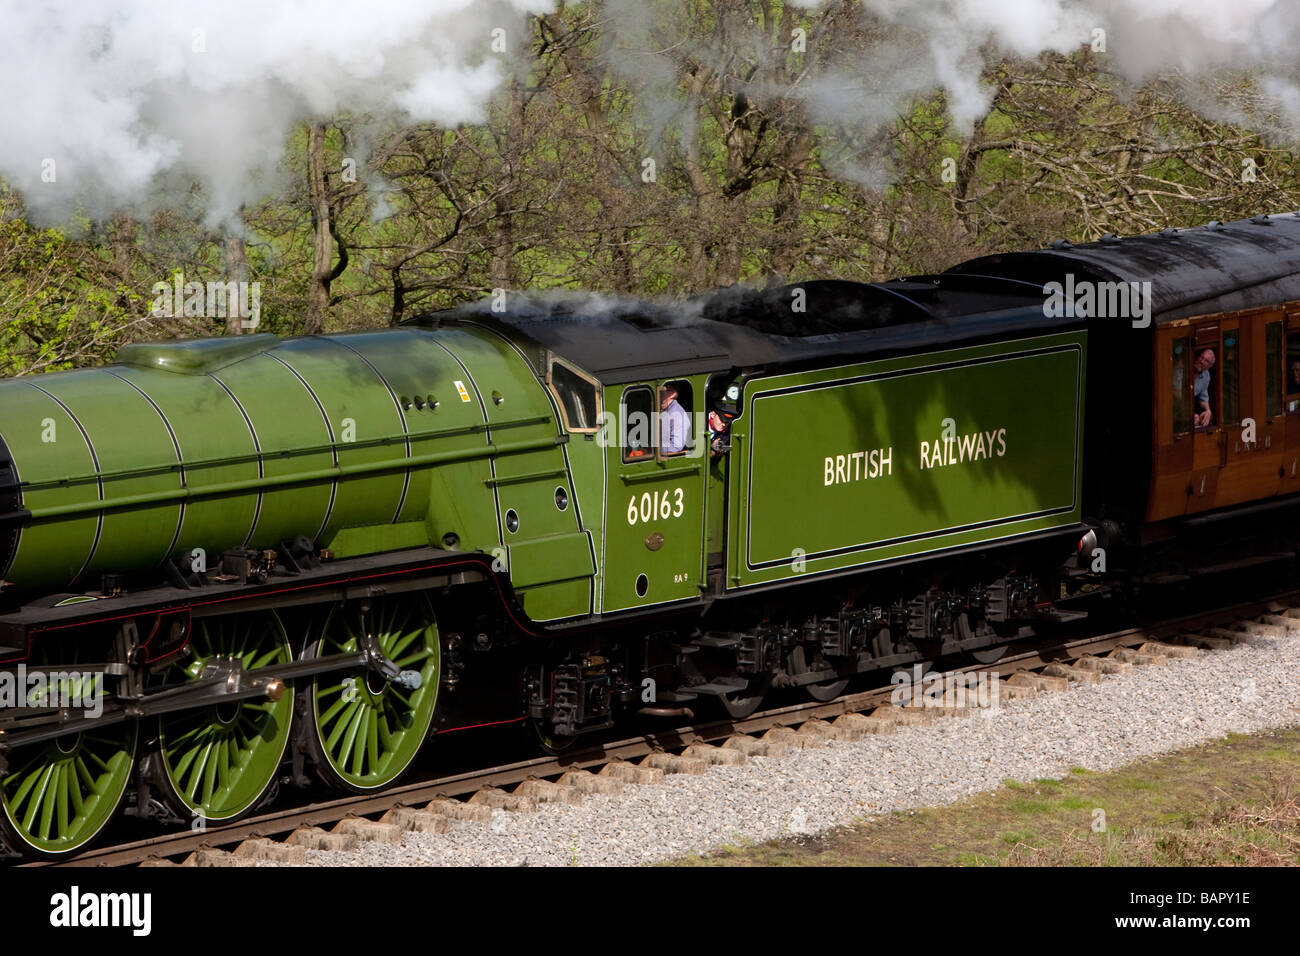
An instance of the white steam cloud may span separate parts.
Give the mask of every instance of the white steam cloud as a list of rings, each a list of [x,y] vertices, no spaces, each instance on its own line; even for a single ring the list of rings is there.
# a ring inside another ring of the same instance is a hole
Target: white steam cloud
[[[838,175],[878,188],[891,182],[884,133],[919,99],[944,90],[949,117],[956,132],[966,135],[989,111],[994,90],[984,81],[987,67],[1003,57],[1031,59],[1045,53],[1065,54],[1086,46],[1096,51],[1094,63],[1133,88],[1162,75],[1181,88],[1184,104],[1214,120],[1239,123],[1281,140],[1300,141],[1300,70],[1294,53],[1300,41],[1300,0],[858,0],[790,0],[810,12],[831,11],[836,16],[829,32],[808,34],[803,64],[814,64],[784,87],[765,70],[772,40],[758,23],[746,29],[729,19],[724,48],[713,37],[690,35],[684,30],[689,19],[673,13],[675,0],[603,0],[614,40],[606,45],[606,57],[623,78],[645,89],[644,120],[654,136],[671,126],[688,131],[694,115],[668,65],[671,61],[700,60],[719,73],[747,72],[744,90],[755,103],[794,102],[822,129],[822,158]],[[1258,84],[1250,115],[1223,94],[1219,80],[1233,74],[1249,74]],[[841,42],[856,27],[861,36]]]
[[[0,177],[17,189],[36,218],[63,220],[73,212],[101,219],[121,208],[139,214],[162,205],[188,205],[197,182],[208,226],[235,224],[240,206],[275,192],[285,141],[298,123],[348,114],[387,124],[471,124],[528,47],[526,14],[551,10],[551,0],[204,0],[0,0],[6,54],[0,60]],[[1299,0],[860,0],[867,44],[845,44],[834,57],[809,59],[819,64],[790,89],[764,89],[761,69],[751,82],[755,98],[789,96],[803,104],[812,120],[839,130],[854,142],[835,163],[836,135],[822,144],[841,173],[876,185],[886,183],[885,156],[872,158],[870,144],[915,98],[943,88],[955,129],[965,133],[986,113],[992,96],[981,76],[992,58],[1066,52],[1105,37],[1099,65],[1135,85],[1172,70],[1181,74],[1190,105],[1218,119],[1240,119],[1233,104],[1220,101],[1213,78],[1220,72],[1250,71],[1259,83],[1275,136],[1300,138],[1300,74],[1294,57],[1300,34]],[[711,47],[712,36],[681,35],[692,21],[678,0],[601,0],[605,52],[620,73],[640,87],[644,114],[656,132],[696,115],[682,100],[676,71],[684,51],[702,59],[764,56],[762,36],[729,35],[721,53]],[[807,8],[821,8],[822,0],[792,0]],[[833,36],[807,41],[837,45]]]
[[[429,122],[450,126],[482,119],[485,102],[510,70],[507,53],[526,49],[526,14],[551,9],[549,0],[274,0],[220,0],[115,0],[111,2],[2,0],[0,9],[5,51],[0,60],[0,173],[39,218],[63,219],[74,211],[97,219],[123,208],[138,212],[165,204],[183,204],[193,183],[200,184],[209,224],[229,224],[241,205],[267,195],[288,137],[297,124],[312,118],[329,119],[346,112],[413,124]]]
[[[1191,88],[1218,71],[1238,71],[1256,76],[1264,92],[1283,112],[1291,133],[1300,128],[1300,116],[1286,107],[1300,103],[1295,47],[1300,38],[1300,3],[1290,0],[1052,0],[860,0],[863,14],[892,28],[850,71],[841,67],[815,78],[807,99],[813,107],[824,106],[826,115],[844,118],[844,110],[870,122],[896,113],[908,97],[940,88],[946,91],[953,126],[965,133],[989,110],[991,92],[981,80],[981,71],[994,56],[1032,58],[1046,52],[1064,53],[1101,42],[1097,64],[1128,82],[1139,85],[1160,74],[1178,73]],[[826,6],[825,0],[792,0],[799,6],[813,10]],[[1189,96],[1196,106],[1215,111],[1202,92]],[[840,96],[831,95],[827,88],[838,83]]]

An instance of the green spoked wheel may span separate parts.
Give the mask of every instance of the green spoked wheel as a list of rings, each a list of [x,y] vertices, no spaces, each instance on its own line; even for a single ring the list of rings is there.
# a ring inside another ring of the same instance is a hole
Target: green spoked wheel
[[[292,689],[286,689],[275,701],[263,696],[163,715],[159,718],[158,757],[165,792],[178,810],[211,823],[232,820],[255,807],[273,784],[289,740],[294,708]],[[291,645],[278,615],[269,611],[196,621],[189,640],[190,655],[177,662],[168,679],[197,680],[210,662],[221,659],[239,660],[245,672],[293,662]]]
[[[136,752],[137,730],[134,720],[63,735],[51,741],[17,747],[8,754],[8,771],[0,780],[0,835],[14,851],[34,857],[57,857],[86,848],[114,817],[130,785]],[[76,672],[79,646],[66,637],[36,648],[27,668],[50,667],[62,672],[59,680],[51,680],[43,690],[23,690],[28,707],[59,706],[67,702],[96,711],[108,695],[102,671]]]
[[[419,688],[412,689],[369,668],[327,673],[314,679],[307,708],[318,772],[328,784],[355,792],[372,791],[392,783],[411,766],[427,738],[436,706],[440,675],[440,640],[431,604],[423,595],[401,595],[374,600],[364,616],[352,605],[337,608],[326,621],[319,637],[306,651],[311,658],[359,651],[363,630],[374,638],[381,653],[403,671],[420,674]]]

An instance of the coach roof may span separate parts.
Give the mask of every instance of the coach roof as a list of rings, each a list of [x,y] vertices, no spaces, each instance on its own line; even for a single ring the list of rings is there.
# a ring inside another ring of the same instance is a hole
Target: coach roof
[[[982,257],[957,265],[947,275],[985,274],[1020,280],[1040,287],[1072,273],[1077,280],[1151,282],[1152,314],[1156,322],[1268,306],[1300,299],[1300,212],[1253,217],[1252,219],[1183,229],[1167,229],[1158,233],[1129,238],[1105,237],[1097,242],[1075,245],[1059,239],[1050,249]]]

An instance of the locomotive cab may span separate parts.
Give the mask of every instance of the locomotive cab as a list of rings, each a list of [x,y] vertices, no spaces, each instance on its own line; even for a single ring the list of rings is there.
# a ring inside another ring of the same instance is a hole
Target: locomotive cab
[[[603,606],[606,612],[698,598],[706,584],[703,546],[709,471],[707,427],[703,411],[697,407],[697,397],[705,395],[705,375],[678,378],[656,377],[617,386],[617,411],[604,453],[607,469],[607,518]]]

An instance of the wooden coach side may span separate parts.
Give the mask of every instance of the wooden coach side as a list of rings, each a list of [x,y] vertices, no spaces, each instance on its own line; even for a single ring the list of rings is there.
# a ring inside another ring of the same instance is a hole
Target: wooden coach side
[[[1153,523],[1300,491],[1300,376],[1291,375],[1290,360],[1300,363],[1300,301],[1278,306],[1192,317],[1168,322],[1156,328],[1151,356],[1154,415],[1151,485],[1145,520]],[[1195,359],[1209,349],[1215,360],[1210,372],[1210,424],[1196,425]]]

